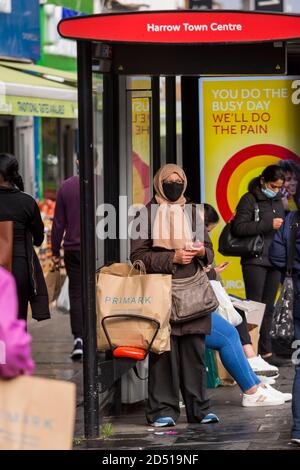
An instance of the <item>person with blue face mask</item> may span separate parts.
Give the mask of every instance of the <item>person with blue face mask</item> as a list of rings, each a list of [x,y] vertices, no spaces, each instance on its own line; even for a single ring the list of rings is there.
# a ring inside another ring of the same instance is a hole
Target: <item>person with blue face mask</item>
[[[241,262],[246,294],[247,299],[259,302],[266,304],[265,312],[260,331],[259,348],[259,353],[264,360],[275,366],[282,365],[282,361],[272,353],[272,347],[270,333],[275,300],[280,281],[280,272],[270,263],[269,256],[269,249],[277,230],[279,230],[284,221],[285,212],[282,200],[283,196],[281,192],[285,179],[284,171],[278,165],[270,165],[264,169],[261,175],[255,178],[250,182],[247,193],[243,195],[238,204],[235,217],[232,228],[234,235],[238,237],[245,237],[262,235],[264,239],[264,246],[261,255],[250,255],[241,258]],[[258,221],[254,213],[258,214]]]

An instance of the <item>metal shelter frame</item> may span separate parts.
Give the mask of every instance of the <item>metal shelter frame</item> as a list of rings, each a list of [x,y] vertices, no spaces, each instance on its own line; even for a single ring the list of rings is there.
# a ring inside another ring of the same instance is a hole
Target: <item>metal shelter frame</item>
[[[93,52],[97,38],[90,38],[85,35],[81,36],[79,24],[93,17],[83,17],[62,21],[59,26],[59,31],[63,36],[77,39],[78,69],[79,137],[80,163],[81,225],[81,263],[82,285],[82,301],[84,324],[84,359],[83,363],[84,381],[84,399],[85,437],[90,439],[99,437],[99,398],[98,363],[96,333],[96,294],[95,275],[96,269],[95,254],[95,217],[94,194],[93,153],[93,127],[90,122],[93,115],[92,94],[92,76]],[[118,72],[115,68],[112,75],[112,80],[108,80],[109,74],[103,76],[107,82],[104,88],[111,97],[117,88],[112,84]],[[68,35],[60,28],[71,21],[76,22],[76,33]],[[109,241],[105,249],[110,246],[114,253],[118,253],[117,242]],[[276,15],[278,20],[291,16],[297,20],[300,27],[300,15]],[[171,80],[168,85],[167,94],[174,96],[174,81]],[[231,47],[229,43],[217,40],[213,43],[222,48]],[[153,78],[155,94],[159,93],[156,73]],[[276,36],[269,39],[260,40],[261,48],[264,42],[268,43],[276,41]],[[105,41],[111,44],[122,44],[121,40],[115,41],[105,37]],[[208,12],[192,11],[197,19]],[[130,46],[130,50],[134,52],[134,42],[126,42],[125,46]],[[189,54],[192,50],[191,45],[186,45],[185,51]],[[168,145],[174,150],[175,143],[170,139]],[[159,44],[155,43],[155,53],[159,55]],[[106,252],[106,260],[114,261],[110,258],[110,252]],[[157,170],[159,163],[155,156],[154,165]],[[223,11],[214,11],[214,15],[227,13]],[[168,126],[174,130],[174,123],[169,121]],[[150,14],[143,12],[137,12],[135,16]],[[300,28],[299,32],[293,40],[300,39]],[[125,14],[113,14],[116,19]],[[185,75],[184,65],[181,70],[182,75]],[[112,15],[93,15],[97,17],[110,16]],[[183,43],[178,43],[177,47],[183,47]],[[229,11],[229,16],[237,12]],[[157,122],[154,131],[157,135]],[[147,48],[145,40],[142,47]],[[108,154],[114,150],[107,149]],[[254,40],[252,45],[258,46]],[[137,43],[137,47],[141,47],[141,43]],[[249,15],[256,15],[252,11]],[[119,71],[126,74],[126,70]],[[113,118],[110,125],[114,125]],[[230,40],[231,45],[235,40]],[[200,39],[198,46],[202,44]],[[200,75],[198,71],[194,75]],[[285,41],[281,37],[280,41]],[[251,41],[246,41],[250,45]],[[172,47],[176,47],[175,42]],[[105,101],[108,96],[104,96]],[[112,146],[116,144],[110,142]],[[135,59],[131,57],[131,61]]]

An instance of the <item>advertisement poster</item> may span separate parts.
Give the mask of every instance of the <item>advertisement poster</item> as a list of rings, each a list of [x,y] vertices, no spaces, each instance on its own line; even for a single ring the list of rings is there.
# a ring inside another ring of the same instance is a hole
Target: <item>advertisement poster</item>
[[[39,19],[40,11],[40,3],[36,0],[2,0],[0,3],[0,19],[1,29],[0,56],[9,56],[22,59],[27,58],[36,61],[40,58],[40,23]]]
[[[151,152],[150,139],[150,98],[146,97],[132,98],[132,152],[133,174],[133,204],[147,204],[150,199],[150,156]]]
[[[281,159],[298,161],[300,154],[299,127],[300,119],[300,77],[272,77],[256,78],[252,77],[240,78],[204,78],[199,80],[200,92],[200,110],[201,182],[202,200],[214,206],[220,215],[220,222],[211,235],[216,255],[217,264],[225,260],[218,252],[218,239],[224,226],[232,216],[242,195],[246,193],[250,181],[261,173],[266,166],[278,163]],[[230,266],[221,274],[225,286],[229,293],[244,297],[244,286],[239,258],[229,258]]]

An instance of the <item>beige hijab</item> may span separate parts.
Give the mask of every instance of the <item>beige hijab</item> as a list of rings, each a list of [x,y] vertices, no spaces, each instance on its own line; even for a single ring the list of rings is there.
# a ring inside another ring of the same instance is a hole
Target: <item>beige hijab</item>
[[[155,198],[159,206],[155,216],[152,235],[153,235],[153,246],[169,249],[178,249],[185,248],[192,243],[192,232],[189,219],[183,210],[186,202],[184,195],[187,185],[187,178],[182,168],[174,164],[167,164],[159,169],[154,178]],[[180,177],[184,184],[182,193],[178,200],[173,202],[168,200],[165,195],[163,189],[163,183],[172,173],[175,173]]]

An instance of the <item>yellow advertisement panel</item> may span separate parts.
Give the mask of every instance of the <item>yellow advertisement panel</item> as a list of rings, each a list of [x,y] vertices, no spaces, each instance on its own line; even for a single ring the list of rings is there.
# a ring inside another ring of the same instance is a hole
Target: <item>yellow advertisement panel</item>
[[[136,98],[132,98],[132,153],[133,175],[133,204],[147,204],[150,199],[150,158],[151,154],[150,135],[150,97],[138,97]]]
[[[270,77],[266,78],[208,78],[200,79],[200,111],[201,133],[200,137],[201,147],[201,178],[202,200],[214,206],[220,215],[221,222],[211,234],[215,250],[217,263],[225,260],[218,252],[218,239],[225,224],[233,214],[241,196],[247,192],[248,184],[254,177],[259,176],[266,166],[277,163],[281,160],[292,160],[297,161],[300,156],[300,140],[299,136],[300,118],[300,77]],[[244,286],[239,258],[229,258],[230,266],[221,274],[225,286],[231,294],[244,296]]]

